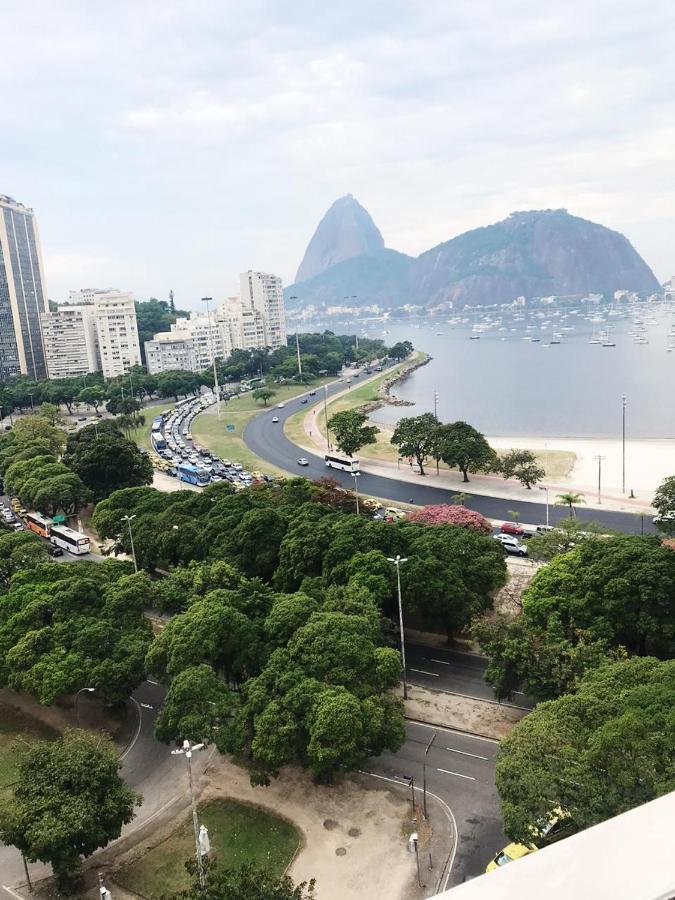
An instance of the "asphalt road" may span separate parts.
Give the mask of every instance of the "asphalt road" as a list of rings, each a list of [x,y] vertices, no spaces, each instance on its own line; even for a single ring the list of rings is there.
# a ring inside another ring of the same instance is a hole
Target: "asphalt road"
[[[286,419],[300,410],[306,410],[310,407],[298,397],[285,403],[284,408],[273,407],[254,417],[245,428],[243,438],[250,450],[263,459],[289,472],[315,479],[330,475],[345,487],[353,489],[353,478],[350,473],[327,468],[322,456],[311,453],[295,445],[286,437],[283,428]],[[431,481],[433,476],[428,476],[428,481],[420,475],[418,484],[363,472],[359,477],[359,490],[364,494],[397,502],[411,502],[421,505],[447,503],[449,498],[457,490],[435,487]],[[626,533],[639,534],[641,527],[640,518],[634,514],[590,509],[583,512],[583,518]],[[511,520],[509,511],[514,505],[514,499],[471,494],[469,487],[465,504],[490,519]],[[542,524],[545,520],[545,504],[518,500],[517,505],[523,522],[530,524]],[[549,511],[551,524],[567,517],[567,512],[562,508],[550,506]],[[327,387],[328,396],[345,390],[345,383],[335,382]],[[650,518],[644,517],[644,532],[655,530]],[[321,400],[324,389],[318,389],[315,397],[309,398],[312,405]],[[298,466],[297,459],[304,457],[310,464],[305,467]],[[274,415],[280,419],[278,423],[271,422]]]
[[[423,786],[423,763],[426,747],[432,736],[437,735],[427,757],[427,789],[446,803],[454,817],[457,839],[448,886],[461,883],[470,877],[483,873],[487,864],[508,841],[502,831],[499,803],[494,783],[495,756],[498,746],[497,742],[444,728],[408,721],[406,725],[407,741],[397,754],[386,752],[379,757],[369,760],[363,771],[406,784],[406,777],[413,776],[415,789]],[[428,813],[433,828],[434,817],[446,814],[440,805],[428,799]],[[415,790],[416,802],[421,802],[421,791]],[[434,866],[442,865],[443,860],[434,860]]]

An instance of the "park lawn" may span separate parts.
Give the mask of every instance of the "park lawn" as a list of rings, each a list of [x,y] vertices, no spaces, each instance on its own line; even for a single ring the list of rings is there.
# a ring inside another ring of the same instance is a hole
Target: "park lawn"
[[[223,459],[228,459],[241,464],[249,471],[260,470],[268,474],[284,474],[282,470],[257,456],[244,444],[243,435],[245,427],[254,416],[265,411],[265,407],[253,398],[253,392],[247,392],[221,404],[221,420],[217,418],[216,407],[212,406],[206,411],[199,414],[192,423],[192,435],[195,442],[206,447]],[[276,395],[268,401],[267,410],[270,410],[280,402],[285,402],[299,395],[334,380],[330,378],[318,380],[310,385],[270,385]],[[234,425],[234,431],[228,432],[225,427],[229,424]]]
[[[166,399],[150,406],[145,407],[138,412],[145,418],[145,424],[129,430],[128,435],[129,439],[135,443],[140,449],[151,450],[151,436],[152,420],[161,412],[167,410],[172,409],[175,404],[171,399]]]
[[[207,825],[212,851],[221,867],[236,867],[249,862],[269,869],[278,874],[283,873],[296,851],[300,841],[300,835],[295,826],[257,807],[230,800],[214,800],[199,809],[199,822]],[[115,874],[115,880],[121,887],[153,900],[164,894],[173,893],[188,888],[189,882],[184,863],[194,857],[194,840],[191,816],[187,816],[179,827],[164,840],[133,862],[125,866]]]
[[[16,780],[19,760],[14,748],[16,742],[22,747],[28,748],[40,740],[53,740],[58,736],[58,732],[34,718],[12,707],[0,702],[0,803],[11,795],[11,785]]]

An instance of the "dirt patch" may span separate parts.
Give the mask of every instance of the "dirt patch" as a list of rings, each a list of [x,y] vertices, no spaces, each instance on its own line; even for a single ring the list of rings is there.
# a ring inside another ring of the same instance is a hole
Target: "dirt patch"
[[[543,563],[520,558],[508,557],[506,561],[507,565],[507,582],[498,592],[495,597],[494,610],[514,619],[522,610],[522,596],[536,573]]]
[[[356,827],[353,827],[348,830],[348,835],[351,837],[358,837],[362,834],[360,829]]]
[[[340,824],[334,820],[330,819],[326,819],[323,823],[323,827],[327,830],[331,831],[337,827]]]
[[[526,712],[504,704],[481,701],[411,685],[409,689],[409,698],[405,703],[405,711],[408,718],[471,732],[498,740],[508,734],[515,724],[522,719]]]

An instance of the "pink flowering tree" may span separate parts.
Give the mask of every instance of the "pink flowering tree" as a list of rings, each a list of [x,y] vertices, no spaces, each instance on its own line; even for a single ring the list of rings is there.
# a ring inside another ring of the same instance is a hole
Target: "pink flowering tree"
[[[458,505],[428,505],[408,516],[408,521],[417,522],[422,524],[433,525],[449,524],[464,527],[471,528],[480,533],[487,535],[491,534],[492,528],[488,520],[477,512]]]

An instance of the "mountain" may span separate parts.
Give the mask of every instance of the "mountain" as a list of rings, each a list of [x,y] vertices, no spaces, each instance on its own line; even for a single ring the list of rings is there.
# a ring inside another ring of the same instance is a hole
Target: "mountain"
[[[306,281],[322,273],[333,266],[347,260],[366,254],[376,253],[384,249],[384,241],[380,232],[369,214],[352,195],[349,194],[335,201],[321,220],[308,246],[296,276],[296,283]]]
[[[290,287],[287,294],[296,296],[299,305],[365,305],[376,303],[385,308],[395,308],[407,303],[429,307],[451,303],[459,307],[511,302],[521,295],[531,297],[596,293],[612,294],[618,288],[647,294],[659,290],[660,286],[652,271],[624,236],[603,226],[569,214],[565,209],[515,212],[498,223],[466,232],[413,258],[384,248],[345,259]],[[324,243],[325,260],[330,258],[330,246]]]

